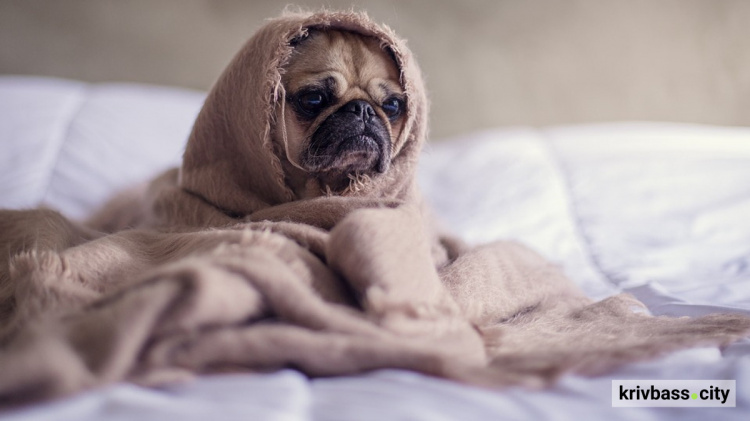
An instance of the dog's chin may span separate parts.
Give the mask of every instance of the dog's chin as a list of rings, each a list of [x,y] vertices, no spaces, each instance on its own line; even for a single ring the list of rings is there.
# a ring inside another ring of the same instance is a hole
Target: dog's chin
[[[337,142],[318,142],[325,144],[325,147],[312,147],[308,148],[302,160],[306,169],[325,186],[335,191],[342,191],[348,187],[353,176],[368,175],[385,172],[388,164],[383,140],[376,139],[375,137],[362,134],[343,139]]]

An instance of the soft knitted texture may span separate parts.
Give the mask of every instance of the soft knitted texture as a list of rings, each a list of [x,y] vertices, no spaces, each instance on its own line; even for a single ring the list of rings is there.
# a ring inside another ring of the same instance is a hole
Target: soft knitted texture
[[[420,150],[426,138],[427,101],[419,70],[406,45],[388,28],[374,24],[363,14],[348,12],[290,13],[270,21],[244,46],[212,89],[190,135],[182,167],[161,175],[145,189],[136,189],[115,199],[83,227],[50,210],[0,211],[0,246],[5,257],[0,263],[0,400],[3,405],[66,395],[117,381],[157,385],[208,372],[296,368],[311,376],[345,375],[380,368],[401,368],[488,387],[549,385],[563,372],[596,375],[622,364],[693,346],[724,345],[749,333],[750,318],[728,314],[691,318],[650,317],[640,302],[624,294],[593,303],[554,266],[519,244],[499,242],[473,248],[438,231],[416,188],[415,171]],[[406,122],[400,138],[394,143],[390,169],[341,194],[300,200],[288,185],[283,171],[284,147],[274,135],[284,97],[281,75],[295,43],[309,28],[345,30],[376,38],[396,59],[406,97]]]

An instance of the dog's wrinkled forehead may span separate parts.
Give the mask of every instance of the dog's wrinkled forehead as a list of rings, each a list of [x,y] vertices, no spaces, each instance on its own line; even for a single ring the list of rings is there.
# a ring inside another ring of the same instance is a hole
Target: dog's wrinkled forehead
[[[400,73],[393,56],[387,48],[383,48],[377,39],[346,31],[310,29],[307,35],[293,40],[294,51],[284,69],[282,80],[287,91],[292,93],[315,87],[331,89],[335,95],[341,99],[368,99],[380,104],[391,95],[404,93],[399,81]]]

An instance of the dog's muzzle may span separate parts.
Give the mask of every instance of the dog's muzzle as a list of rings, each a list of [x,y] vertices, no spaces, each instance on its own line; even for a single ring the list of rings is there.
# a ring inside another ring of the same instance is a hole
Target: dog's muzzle
[[[391,146],[390,137],[387,127],[383,121],[377,114],[371,104],[363,100],[353,100],[345,104],[323,121],[313,135],[307,149],[302,152],[301,163],[309,170],[316,173],[335,172],[343,175],[357,173],[382,173],[386,171],[390,162]]]

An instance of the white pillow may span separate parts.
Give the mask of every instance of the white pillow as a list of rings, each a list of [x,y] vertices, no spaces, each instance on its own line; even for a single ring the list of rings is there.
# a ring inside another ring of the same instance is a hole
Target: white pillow
[[[182,89],[132,84],[87,84],[73,81],[45,78],[0,76],[0,139],[3,151],[0,155],[0,208],[27,208],[45,204],[73,218],[82,218],[118,190],[151,177],[161,171],[179,163],[187,137],[204,98],[203,93]]]

